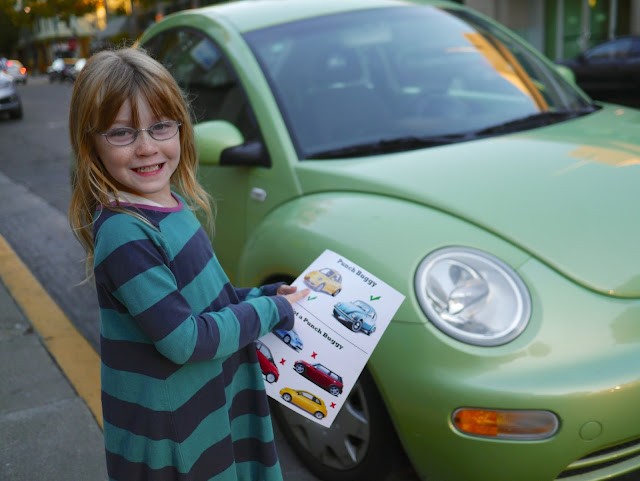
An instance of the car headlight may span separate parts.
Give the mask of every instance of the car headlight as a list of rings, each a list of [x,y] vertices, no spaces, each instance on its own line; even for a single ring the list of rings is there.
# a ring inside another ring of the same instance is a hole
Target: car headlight
[[[523,331],[530,319],[531,305],[530,295],[524,283],[514,270],[496,257],[476,249],[461,247],[448,247],[434,251],[422,260],[417,270],[415,278],[415,288],[417,297],[422,308],[429,320],[443,332],[456,339],[469,344],[484,346],[494,346],[504,344],[513,340]]]

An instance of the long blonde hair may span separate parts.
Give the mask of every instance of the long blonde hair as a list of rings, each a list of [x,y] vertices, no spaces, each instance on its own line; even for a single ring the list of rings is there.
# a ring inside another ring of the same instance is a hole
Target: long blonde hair
[[[109,129],[126,99],[130,101],[135,127],[139,128],[137,102],[138,94],[145,98],[158,118],[167,118],[181,122],[180,135],[181,159],[171,178],[172,186],[184,196],[187,204],[193,209],[201,208],[208,224],[212,224],[211,198],[197,181],[197,157],[189,106],[181,90],[167,69],[139,48],[123,48],[98,52],[89,59],[75,82],[70,105],[69,124],[70,137],[75,163],[72,175],[72,192],[68,215],[71,227],[87,253],[86,264],[87,274],[91,275],[93,267],[94,244],[93,233],[93,217],[99,206],[108,206],[118,190],[116,184],[103,165],[97,154],[95,146],[96,133]]]

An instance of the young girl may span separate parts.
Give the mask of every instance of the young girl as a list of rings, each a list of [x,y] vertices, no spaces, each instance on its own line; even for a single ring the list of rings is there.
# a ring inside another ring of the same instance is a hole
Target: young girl
[[[69,125],[76,166],[70,210],[70,223],[87,252],[87,263],[93,266],[101,316],[101,370],[104,431],[108,473],[111,480],[238,480],[257,481],[282,480],[268,405],[254,344],[255,339],[275,329],[293,328],[293,304],[308,293],[283,284],[249,289],[233,288],[218,262],[204,231],[192,210],[198,208],[210,218],[209,198],[196,179],[196,156],[188,106],[169,71],[137,48],[99,52],[90,59],[75,82],[71,103]]]

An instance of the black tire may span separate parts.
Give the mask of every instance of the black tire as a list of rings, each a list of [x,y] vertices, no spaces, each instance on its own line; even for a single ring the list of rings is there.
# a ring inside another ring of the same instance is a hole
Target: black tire
[[[362,321],[359,319],[353,319],[351,325],[351,330],[354,332],[359,332],[362,326]]]
[[[266,378],[267,382],[272,383],[274,383],[276,380],[276,378],[274,374],[272,373],[268,373],[266,376]]]
[[[285,335],[284,339],[283,337],[283,341],[287,344],[290,344],[291,338],[292,337],[288,335]]]
[[[301,364],[296,363],[294,366],[294,369],[297,373],[302,374],[305,372],[305,366]]]
[[[292,396],[288,393],[284,393],[282,396],[285,401],[287,402],[291,402],[292,398]]]
[[[402,479],[417,479],[403,451],[371,375],[365,369],[351,392],[330,430],[306,418],[276,401],[271,401],[272,411],[277,422],[287,441],[300,459],[315,476],[324,481],[351,481],[397,479],[390,476],[402,474]]]
[[[324,418],[324,414],[318,411],[314,413],[314,417],[318,419],[322,419]]]
[[[341,390],[338,386],[334,385],[331,385],[328,390],[329,393],[335,396],[338,396],[340,393],[341,395]]]
[[[22,119],[23,117],[23,111],[22,107],[21,107],[17,109],[9,112],[9,117],[12,119]]]
[[[332,295],[332,297],[336,297],[341,291],[341,289],[337,289]]]

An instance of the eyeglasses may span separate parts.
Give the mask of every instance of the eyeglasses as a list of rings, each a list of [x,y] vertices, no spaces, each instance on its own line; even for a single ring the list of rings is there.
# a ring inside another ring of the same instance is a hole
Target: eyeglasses
[[[125,146],[133,143],[137,139],[139,132],[146,131],[155,140],[162,141],[167,140],[173,137],[178,133],[181,122],[168,120],[156,123],[145,129],[137,129],[126,127],[115,128],[98,134],[104,136],[108,143],[115,146]]]

